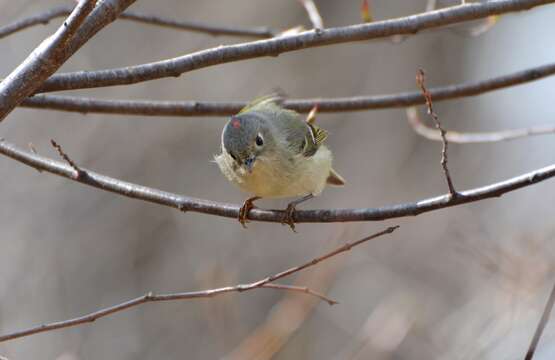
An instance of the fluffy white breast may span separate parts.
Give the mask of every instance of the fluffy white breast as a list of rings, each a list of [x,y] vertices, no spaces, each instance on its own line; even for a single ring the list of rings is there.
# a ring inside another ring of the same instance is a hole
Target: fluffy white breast
[[[291,161],[263,156],[257,159],[251,173],[238,165],[225,150],[219,155],[214,158],[216,162],[227,179],[245,191],[264,198],[274,198],[303,196],[308,194],[319,195],[324,188],[331,169],[332,155],[329,149],[322,145],[312,157],[306,157],[302,155],[295,156]]]

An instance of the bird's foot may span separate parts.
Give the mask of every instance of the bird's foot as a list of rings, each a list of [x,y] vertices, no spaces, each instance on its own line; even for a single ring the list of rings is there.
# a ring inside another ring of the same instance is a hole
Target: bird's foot
[[[296,207],[297,204],[294,202],[290,203],[289,203],[285,211],[284,217],[282,220],[282,225],[288,225],[291,229],[292,231],[296,233],[294,215],[295,215]]]
[[[247,228],[246,224],[248,221],[248,215],[251,209],[255,208],[254,201],[258,200],[261,198],[256,196],[252,197],[245,200],[239,211],[238,220],[241,224],[243,228]]]
[[[292,231],[296,233],[295,224],[295,218],[294,220],[296,210],[296,206],[314,197],[311,193],[301,198],[295,200],[289,203],[285,211],[284,217],[282,220],[282,225],[289,225],[292,230]]]

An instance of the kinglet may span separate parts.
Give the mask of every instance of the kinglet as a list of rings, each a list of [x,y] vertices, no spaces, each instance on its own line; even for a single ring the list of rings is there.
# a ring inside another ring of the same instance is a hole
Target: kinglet
[[[294,213],[296,205],[320,194],[327,184],[339,186],[344,185],[344,180],[332,167],[332,153],[323,143],[327,137],[327,132],[313,124],[315,108],[305,121],[297,112],[282,108],[277,97],[268,96],[255,100],[230,119],[223,129],[221,139],[221,154],[215,156],[215,161],[228,180],[255,196],[246,200],[241,208],[238,219],[244,228],[247,220],[248,212],[254,207],[253,201],[263,198],[303,197],[288,204],[282,223],[287,224],[294,230]]]

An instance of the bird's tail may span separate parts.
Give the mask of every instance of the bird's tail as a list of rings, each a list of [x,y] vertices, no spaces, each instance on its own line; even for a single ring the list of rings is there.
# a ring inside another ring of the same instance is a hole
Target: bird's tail
[[[345,185],[345,181],[343,177],[337,173],[334,169],[331,169],[327,179],[327,183],[331,185],[337,186],[341,186]]]

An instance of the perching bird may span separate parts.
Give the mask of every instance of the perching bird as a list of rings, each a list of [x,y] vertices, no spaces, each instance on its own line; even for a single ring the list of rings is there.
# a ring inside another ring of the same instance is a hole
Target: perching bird
[[[301,197],[288,205],[283,222],[294,230],[294,213],[296,205],[320,194],[327,184],[339,186],[344,185],[344,180],[332,167],[332,152],[323,144],[328,135],[326,131],[313,124],[315,109],[309,114],[306,120],[294,111],[282,108],[276,97],[269,96],[255,100],[230,119],[222,130],[222,153],[214,157],[215,161],[227,179],[245,191],[254,195],[245,201],[239,213],[239,220],[244,227],[247,220],[248,212],[254,207],[253,201],[263,198]]]

